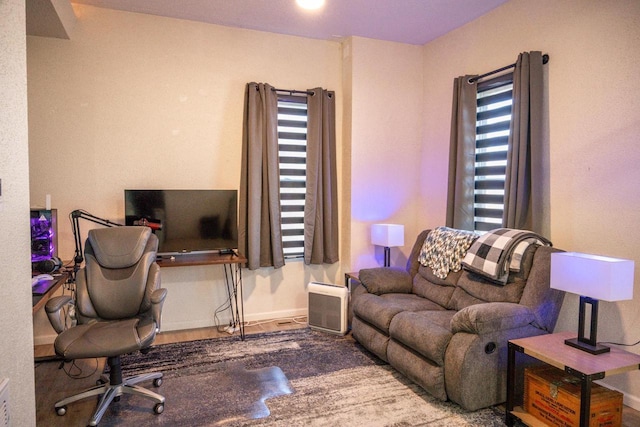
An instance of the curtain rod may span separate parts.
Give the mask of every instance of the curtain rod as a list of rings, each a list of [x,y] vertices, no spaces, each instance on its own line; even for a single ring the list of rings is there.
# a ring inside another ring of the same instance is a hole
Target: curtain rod
[[[514,63],[503,67],[486,73],[478,76],[474,78],[470,78],[468,81],[469,83],[473,83],[485,77],[507,70],[516,66],[516,63]],[[542,60],[543,64],[547,64],[549,60],[549,56],[548,54],[544,54],[543,56],[542,54]]]
[[[289,94],[290,95],[299,94],[310,95],[314,95],[314,92],[310,91],[304,91],[294,90],[284,89],[272,88],[272,91],[277,92],[284,92]]]

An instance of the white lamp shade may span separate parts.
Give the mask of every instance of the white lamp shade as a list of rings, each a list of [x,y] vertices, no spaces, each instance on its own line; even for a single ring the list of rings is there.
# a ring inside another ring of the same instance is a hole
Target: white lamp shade
[[[605,301],[614,301],[629,300],[633,298],[634,276],[634,261],[573,252],[563,252],[551,254],[551,271],[550,284],[552,288]]]
[[[395,224],[373,224],[371,230],[371,241],[373,245],[388,247],[396,247],[404,245],[404,226]]]

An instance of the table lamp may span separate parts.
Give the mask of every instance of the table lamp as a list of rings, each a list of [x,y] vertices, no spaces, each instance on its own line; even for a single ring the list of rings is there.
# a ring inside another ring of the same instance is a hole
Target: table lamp
[[[634,274],[634,261],[573,252],[560,252],[551,254],[550,288],[556,289],[580,295],[578,338],[565,340],[565,344],[592,354],[608,353],[611,348],[597,343],[598,300],[611,301],[629,300],[633,298]],[[589,331],[587,335],[586,326],[587,304],[591,306]]]
[[[382,246],[384,247],[384,267],[390,267],[390,248],[402,246],[404,245],[404,226],[395,224],[373,224],[371,230],[371,241],[373,245]]]

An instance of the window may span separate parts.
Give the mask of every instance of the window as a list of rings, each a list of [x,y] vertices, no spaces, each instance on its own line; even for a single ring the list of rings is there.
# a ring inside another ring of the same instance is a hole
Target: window
[[[307,115],[307,104],[306,97],[296,96],[286,96],[278,95],[278,133],[281,213],[282,223],[283,249],[285,258],[301,258],[304,254],[304,215],[306,184]]]
[[[265,83],[248,83],[245,93],[245,112],[243,120],[242,166],[239,205],[239,238],[238,249],[247,256],[247,268],[252,270],[264,267],[282,268],[285,264],[285,258],[302,258],[306,264],[331,264],[338,261],[338,213],[335,118],[335,93],[320,87],[305,91],[276,89]],[[310,180],[310,170],[316,179]]]
[[[477,93],[475,165],[474,200],[474,231],[482,232],[501,227],[504,208],[505,182],[508,148],[508,141],[512,112],[512,93],[513,89],[512,74],[508,74],[488,81],[479,83]]]

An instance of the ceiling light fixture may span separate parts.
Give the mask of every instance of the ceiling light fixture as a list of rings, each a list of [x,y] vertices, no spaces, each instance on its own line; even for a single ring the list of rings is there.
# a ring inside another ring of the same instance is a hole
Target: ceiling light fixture
[[[324,5],[325,1],[326,0],[296,0],[296,3],[301,7],[308,10],[315,10],[320,8]]]

